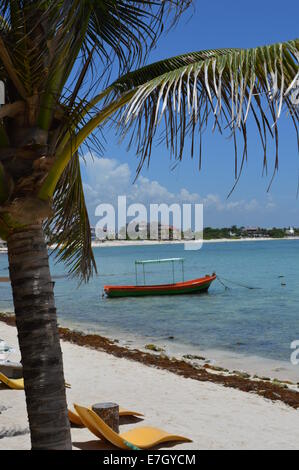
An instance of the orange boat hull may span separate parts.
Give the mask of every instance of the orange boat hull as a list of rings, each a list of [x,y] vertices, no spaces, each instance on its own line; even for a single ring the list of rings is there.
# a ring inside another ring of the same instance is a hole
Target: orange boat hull
[[[131,286],[114,286],[108,285],[104,286],[104,292],[109,297],[118,297],[145,296],[168,295],[191,294],[206,292],[209,288],[211,284],[216,278],[216,274],[213,275],[178,283],[170,284],[153,285]]]

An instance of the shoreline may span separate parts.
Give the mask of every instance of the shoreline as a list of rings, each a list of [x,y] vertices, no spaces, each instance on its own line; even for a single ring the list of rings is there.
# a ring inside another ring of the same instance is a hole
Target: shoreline
[[[213,239],[203,240],[194,240],[190,241],[186,240],[133,240],[130,241],[126,240],[110,240],[102,242],[100,241],[92,241],[90,245],[94,248],[117,247],[140,246],[152,246],[171,245],[175,245],[179,244],[188,246],[191,248],[193,244],[196,245],[219,243],[252,242],[273,241],[290,240],[299,240],[299,236],[295,236],[293,237],[285,237],[281,238],[265,237],[253,238],[255,237],[237,238],[236,239],[230,238]],[[7,254],[7,248],[0,248],[0,254]],[[51,245],[47,248],[51,249],[55,249],[57,245]]]
[[[217,366],[205,361],[197,356],[189,355],[189,358],[168,357],[164,352],[150,352],[138,349],[134,347],[130,348],[120,345],[118,340],[113,340],[98,334],[85,333],[64,327],[59,327],[60,339],[64,342],[106,353],[117,358],[127,359],[143,365],[147,367],[152,367],[170,372],[178,376],[201,382],[207,382],[235,389],[244,392],[251,393],[270,400],[282,402],[294,409],[299,409],[299,383],[295,383],[288,380],[280,380],[246,373],[242,371],[233,371]],[[15,326],[15,315],[0,313],[0,321],[10,326]]]
[[[103,337],[112,342],[129,349],[137,349],[143,352],[148,352],[146,345],[152,345],[163,353],[169,357],[184,360],[187,356],[200,357],[200,360],[195,360],[193,364],[201,366],[206,363],[218,367],[232,371],[236,370],[252,376],[257,375],[261,377],[268,377],[283,381],[289,381],[299,384],[299,366],[292,365],[290,361],[281,359],[265,357],[252,353],[240,352],[229,349],[220,349],[208,347],[203,348],[197,345],[187,343],[178,340],[172,336],[164,336],[156,337],[128,332],[120,329],[116,329],[106,328],[102,325],[60,319],[59,324],[60,327],[85,334],[97,335]]]
[[[161,245],[184,244],[192,246],[192,244],[205,244],[214,243],[255,242],[266,241],[295,240],[299,240],[299,236],[295,236],[293,237],[285,237],[281,238],[265,237],[253,238],[255,237],[237,238],[235,239],[229,238],[202,240],[185,241],[183,240],[134,240],[130,241],[124,240],[110,240],[102,242],[100,241],[92,241],[92,247],[95,248],[113,247],[136,246],[144,246]]]

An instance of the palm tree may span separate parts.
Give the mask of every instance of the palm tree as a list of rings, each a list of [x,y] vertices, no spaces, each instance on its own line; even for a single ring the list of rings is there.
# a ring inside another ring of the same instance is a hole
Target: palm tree
[[[96,269],[91,247],[90,229],[80,175],[79,154],[82,144],[101,146],[101,141],[94,132],[110,122],[117,122],[120,135],[131,134],[131,143],[136,145],[140,171],[144,162],[150,158],[152,143],[160,123],[163,118],[162,136],[175,159],[182,160],[186,135],[191,135],[191,155],[198,148],[201,161],[201,136],[211,118],[216,130],[230,133],[235,144],[237,181],[247,157],[247,122],[250,118],[256,124],[263,151],[263,162],[267,166],[267,140],[270,135],[276,142],[275,170],[278,164],[278,124],[281,113],[287,111],[297,133],[298,113],[293,94],[298,78],[299,40],[250,49],[223,49],[191,53],[158,62],[130,72],[134,66],[140,66],[151,46],[155,43],[167,13],[173,11],[173,21],[189,5],[189,1],[77,0],[0,1],[0,78],[6,85],[6,103],[0,110],[0,236],[7,240],[11,283],[23,366],[26,398],[33,449],[71,449],[69,425],[67,418],[62,358],[59,341],[53,290],[49,268],[45,232],[56,245],[57,257],[66,263],[71,274],[87,280]],[[110,73],[118,62],[120,78],[105,88]],[[238,133],[243,141],[242,163],[238,163]],[[103,89],[95,94],[95,87]]]
[[[5,104],[0,110],[0,236],[7,241],[11,284],[22,360],[27,407],[31,434],[32,449],[71,449],[70,428],[68,423],[62,359],[57,324],[55,305],[44,233],[46,221],[51,229],[55,227],[57,237],[62,230],[60,256],[65,260],[73,274],[81,273],[86,280],[95,268],[90,242],[90,229],[83,194],[77,152],[72,144],[75,133],[84,121],[83,110],[87,117],[87,99],[100,83],[105,83],[111,71],[119,68],[119,74],[127,72],[133,65],[140,66],[162,30],[164,21],[169,13],[174,23],[191,0],[159,0],[154,2],[143,0],[25,0],[0,0],[0,77],[6,89]],[[65,148],[70,148],[73,157],[59,168],[59,183],[54,185],[55,197],[48,197],[45,192],[49,186],[48,174],[56,160],[57,151],[65,153]],[[84,84],[89,81],[89,93]]]

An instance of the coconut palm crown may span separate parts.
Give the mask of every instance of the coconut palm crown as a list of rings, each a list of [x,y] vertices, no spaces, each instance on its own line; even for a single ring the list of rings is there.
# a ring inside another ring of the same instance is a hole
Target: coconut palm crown
[[[155,44],[166,23],[171,27],[189,4],[189,0],[158,0],[154,1],[140,0],[36,0],[0,0],[0,70],[1,90],[5,89],[5,99],[1,98],[0,119],[0,236],[7,241],[9,269],[23,370],[27,410],[33,449],[71,449],[70,425],[68,420],[64,376],[53,288],[49,267],[45,230],[55,235],[51,238],[58,243],[58,255],[66,262],[72,274],[78,274],[87,279],[95,268],[90,242],[90,230],[81,181],[76,134],[88,123],[93,98],[100,86],[104,89],[111,72],[119,76],[143,64],[148,52]],[[57,183],[48,180],[55,161],[59,165]],[[94,135],[92,144],[99,142]]]

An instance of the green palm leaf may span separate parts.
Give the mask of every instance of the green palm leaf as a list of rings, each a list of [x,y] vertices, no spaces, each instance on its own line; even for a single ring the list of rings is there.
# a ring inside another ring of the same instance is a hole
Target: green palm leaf
[[[138,168],[139,172],[146,160],[150,158],[153,141],[162,118],[164,123],[163,136],[170,151],[178,160],[182,160],[186,135],[191,135],[191,154],[193,155],[198,137],[199,158],[201,162],[202,135],[209,122],[213,120],[213,128],[221,132],[228,129],[229,135],[233,136],[235,155],[235,172],[236,180],[240,176],[247,153],[247,121],[250,116],[256,125],[263,151],[263,166],[267,167],[268,141],[268,134],[274,139],[276,148],[275,171],[278,167],[278,122],[283,111],[287,111],[297,134],[298,146],[298,122],[299,112],[292,100],[292,91],[299,78],[298,64],[299,52],[299,39],[288,42],[250,49],[226,49],[208,50],[190,53],[157,62],[125,75],[116,81],[91,101],[83,104],[75,111],[73,129],[79,128],[78,133],[65,138],[57,153],[57,159],[39,194],[44,199],[50,196],[56,183],[58,176],[71,157],[72,151],[76,151],[98,126],[109,120],[111,116],[122,125],[122,136],[131,133],[131,143],[136,146],[140,162]],[[238,131],[243,141],[243,156],[238,169],[238,156],[237,135]],[[104,106],[97,108],[104,99]]]
[[[53,252],[56,256],[58,260],[64,262],[70,274],[78,277],[85,281],[96,271],[96,265],[91,245],[91,233],[89,220],[83,192],[79,160],[78,154],[75,154],[65,170],[59,182],[54,196],[53,211],[53,215],[46,223],[45,228],[50,244],[55,245]]]
[[[123,134],[131,131],[141,157],[139,171],[146,159],[150,158],[152,142],[162,118],[164,123],[164,138],[172,153],[177,159],[182,160],[186,135],[190,134],[192,139],[192,153],[195,147],[194,139],[201,136],[209,121],[213,120],[213,127],[221,132],[227,128],[233,136],[239,130],[244,142],[242,163],[247,153],[247,120],[251,115],[257,126],[264,153],[264,165],[266,165],[267,149],[267,133],[274,138],[276,145],[275,170],[278,166],[278,121],[283,111],[287,111],[298,135],[297,129],[299,113],[298,107],[292,101],[292,92],[299,79],[299,39],[292,41],[247,50],[237,49],[225,49],[204,51],[187,54],[158,62],[126,75],[115,82],[112,87],[116,95],[135,91],[134,95],[122,113]]]

